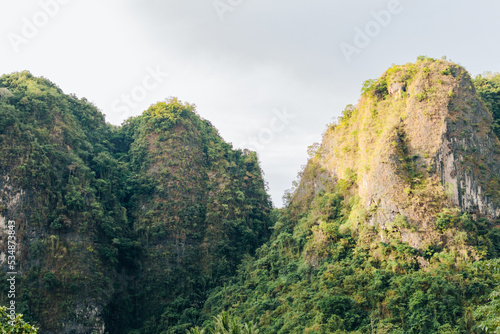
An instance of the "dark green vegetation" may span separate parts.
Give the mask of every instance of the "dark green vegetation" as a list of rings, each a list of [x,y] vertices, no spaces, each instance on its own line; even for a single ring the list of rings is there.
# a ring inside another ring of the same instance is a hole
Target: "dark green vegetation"
[[[287,207],[272,211],[255,152],[236,150],[222,140],[211,124],[197,116],[194,106],[173,99],[155,105],[118,128],[105,123],[104,116],[87,101],[63,94],[53,83],[25,72],[0,77],[0,218],[16,219],[20,241],[18,311],[44,333],[160,334],[171,333],[479,333],[494,332],[500,328],[500,232],[498,219],[474,206],[460,210],[472,189],[455,189],[439,177],[463,173],[492,199],[484,209],[493,212],[498,189],[495,154],[500,130],[500,80],[498,74],[471,79],[462,68],[453,63],[420,57],[417,63],[391,67],[380,79],[365,82],[359,106],[347,106],[339,122],[328,127],[322,144],[309,147],[310,161],[287,198]],[[444,155],[442,146],[454,151],[455,174],[432,162]],[[405,82],[406,90],[396,95],[387,92],[392,83]],[[455,141],[441,142],[445,136],[462,138],[468,147],[455,147]],[[5,289],[5,278],[0,276],[1,288]],[[8,303],[2,292],[0,304]],[[483,151],[492,152],[489,157],[482,157]]]
[[[474,79],[474,84],[476,88],[479,95],[483,101],[485,105],[491,112],[495,121],[492,127],[496,135],[500,138],[500,73],[491,74],[493,73],[489,73],[483,76],[481,74]]]
[[[270,241],[258,250],[256,258],[247,258],[240,267],[238,276],[229,284],[217,289],[212,293],[205,306],[206,311],[216,315],[222,310],[227,310],[245,320],[257,323],[262,333],[480,333],[473,315],[483,316],[484,312],[477,312],[477,307],[488,302],[488,296],[499,283],[498,260],[489,261],[456,263],[449,249],[430,248],[419,253],[431,263],[423,269],[417,259],[419,251],[401,242],[398,231],[404,222],[394,222],[388,241],[382,242],[375,239],[379,231],[371,227],[360,228],[356,233],[341,228],[352,211],[353,205],[338,188],[336,192],[321,192],[312,202],[306,214],[293,215],[293,206],[281,211]],[[489,222],[472,220],[468,215],[447,217],[468,232],[467,242],[476,246],[486,241],[489,254],[484,260],[500,253],[500,229],[491,230]],[[499,322],[497,291],[495,304],[486,304],[493,310],[484,318]]]
[[[199,118],[191,105],[183,104],[175,99],[151,107],[141,116],[130,119],[120,128],[105,123],[103,115],[87,101],[63,94],[59,88],[47,80],[23,72],[0,77],[0,166],[1,218],[17,221],[20,250],[17,255],[19,270],[22,274],[18,279],[17,311],[45,332],[101,333],[103,327],[113,333],[125,333],[136,329],[138,333],[151,333],[162,330],[180,331],[198,322],[200,310],[210,289],[221,284],[233,273],[245,254],[251,254],[268,236],[271,207],[255,152],[232,150],[231,145],[224,142],[210,123]],[[7,304],[7,294],[1,293],[0,304]],[[1,275],[2,290],[7,289],[5,277]]]
[[[137,253],[138,249],[131,240],[131,227],[127,219],[125,205],[127,196],[126,165],[113,156],[115,129],[105,123],[103,115],[87,101],[64,95],[58,87],[45,79],[32,77],[28,72],[0,77],[0,86],[7,87],[11,96],[0,98],[0,168],[3,210],[2,215],[16,222],[19,229],[17,233],[20,249],[17,255],[17,267],[23,274],[18,282],[20,294],[16,295],[18,311],[24,314],[27,319],[44,330],[57,330],[63,326],[76,329],[88,322],[85,326],[93,327],[96,321],[91,314],[100,314],[103,306],[111,300],[119,266]],[[1,293],[1,304],[6,303],[6,294]]]
[[[258,334],[259,330],[255,324],[251,322],[247,323],[243,322],[242,323],[238,317],[231,317],[227,312],[223,312],[214,318],[213,325],[207,329],[200,329],[197,325],[197,327],[192,328],[185,333],[189,334],[234,334]]]
[[[256,154],[252,152],[235,150],[221,139],[209,122],[201,120],[193,111],[195,107],[180,104],[175,98],[168,103],[160,103],[150,108],[139,118],[132,119],[122,127],[126,137],[133,140],[128,150],[134,190],[129,202],[131,219],[134,223],[134,232],[143,247],[138,277],[134,283],[136,287],[134,305],[141,305],[134,310],[135,327],[143,327],[138,333],[171,332],[184,331],[192,324],[200,324],[200,311],[205,301],[209,290],[219,285],[232,275],[245,255],[250,254],[268,238],[270,223],[269,217],[271,205],[266,193]],[[127,318],[118,312],[116,332],[125,332]],[[125,303],[117,299],[118,311]]]
[[[261,333],[471,333],[494,332],[500,328],[499,285],[500,230],[497,219],[483,216],[474,208],[469,212],[460,211],[445,183],[436,178],[436,167],[432,165],[432,155],[440,152],[441,139],[440,129],[446,129],[444,136],[454,136],[459,127],[466,128],[459,122],[476,124],[468,136],[482,137],[471,132],[488,133],[495,128],[495,123],[474,115],[479,108],[467,73],[455,64],[422,57],[414,64],[392,67],[380,79],[367,81],[358,107],[348,106],[337,124],[333,124],[326,132],[322,144],[311,147],[309,164],[301,174],[296,188],[288,195],[289,206],[277,212],[277,218],[270,241],[259,248],[255,257],[247,257],[239,268],[237,276],[229,283],[213,290],[205,305],[205,312],[214,316],[223,310],[257,324]],[[495,106],[500,96],[496,77],[475,79],[479,94],[488,110]],[[392,97],[387,91],[391,82],[405,82],[408,90]],[[364,183],[374,169],[374,180],[386,178],[378,187]],[[387,190],[392,181],[394,190],[387,192],[382,200],[376,200],[376,194]],[[476,171],[471,167],[464,168],[469,173],[485,174],[485,170],[480,168]],[[363,196],[371,191],[375,194],[366,206]],[[427,126],[424,136],[419,136],[417,127]],[[391,206],[387,198],[393,196],[397,205]],[[470,155],[479,149],[470,147]],[[417,151],[422,146],[424,154]]]

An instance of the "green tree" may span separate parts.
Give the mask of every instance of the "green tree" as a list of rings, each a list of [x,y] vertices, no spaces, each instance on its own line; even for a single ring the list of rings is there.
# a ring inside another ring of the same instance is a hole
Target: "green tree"
[[[489,294],[489,302],[477,308],[474,313],[474,317],[478,320],[478,327],[488,333],[493,333],[497,334],[500,333],[500,286],[498,286]],[[492,259],[494,260],[482,261],[476,264],[479,270],[490,271],[493,273],[496,284],[498,284],[500,277],[500,259]]]
[[[492,125],[492,128],[496,135],[500,138],[500,73],[487,73],[484,75],[478,75],[474,80],[474,85],[480,97],[484,104],[489,110],[492,114],[494,121]]]
[[[14,319],[12,319],[7,311],[7,307],[3,306],[0,309],[0,334],[34,334],[38,333],[36,328],[27,323],[22,319],[24,317],[20,314],[16,314]]]
[[[479,327],[488,333],[500,333],[500,288],[498,288],[489,295],[490,302],[485,305],[481,306],[475,311],[474,315],[479,321]]]
[[[214,318],[214,327],[208,330],[197,327],[187,330],[187,334],[204,334],[208,331],[212,334],[258,334],[259,331],[256,325],[251,322],[243,322],[237,317],[231,317],[228,312],[223,312]]]

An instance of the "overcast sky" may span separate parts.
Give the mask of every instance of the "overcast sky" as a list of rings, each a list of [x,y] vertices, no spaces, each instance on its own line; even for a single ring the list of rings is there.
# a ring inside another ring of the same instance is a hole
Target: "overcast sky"
[[[307,146],[319,141],[327,124],[337,117],[347,104],[356,104],[363,80],[379,77],[390,65],[414,62],[419,54],[439,58],[444,55],[463,66],[474,75],[489,71],[500,71],[499,18],[500,2],[492,0],[383,0],[308,0],[99,0],[0,0],[0,73],[28,70],[37,76],[47,77],[68,93],[89,99],[105,114],[110,123],[119,124],[128,117],[139,114],[150,105],[171,96],[197,105],[197,111],[202,117],[211,121],[225,139],[237,148],[249,148],[258,152],[274,204],[279,207],[285,190],[290,188],[298,172],[307,159]]]

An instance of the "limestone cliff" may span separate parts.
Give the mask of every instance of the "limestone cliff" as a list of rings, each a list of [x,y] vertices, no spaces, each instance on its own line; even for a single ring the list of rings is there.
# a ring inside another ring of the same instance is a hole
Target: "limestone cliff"
[[[402,230],[402,238],[417,248],[426,240],[436,238],[434,224],[437,214],[446,208],[453,208],[479,216],[495,218],[500,215],[500,190],[498,177],[500,170],[500,142],[491,129],[493,123],[492,116],[479,99],[469,75],[462,67],[444,60],[421,59],[414,64],[390,67],[378,80],[366,82],[358,105],[347,107],[337,124],[332,124],[325,133],[321,145],[306,167],[292,203],[304,207],[320,188],[347,187],[351,196],[356,199],[358,208],[351,216],[347,225],[363,222],[383,227],[403,215],[415,231]],[[401,88],[396,91],[389,88],[397,86]]]
[[[5,274],[10,271],[8,264],[8,220],[16,221],[18,247],[16,254],[16,311],[43,333],[125,333],[138,330],[149,333],[175,328],[181,332],[202,317],[201,310],[209,289],[216,287],[233,274],[242,258],[255,250],[268,234],[271,206],[255,152],[235,150],[221,138],[215,128],[196,114],[194,107],[174,99],[152,106],[143,115],[130,119],[121,128],[105,123],[104,115],[87,100],[64,94],[58,87],[46,79],[33,77],[28,71],[0,77],[0,282],[0,305],[9,305]]]
[[[210,122],[200,119],[193,106],[173,99],[166,103],[159,103],[151,107],[141,116],[131,120],[124,127],[134,139],[129,148],[137,185],[131,200],[131,214],[135,230],[143,247],[140,270],[134,282],[137,305],[141,305],[141,311],[137,318],[145,333],[159,328],[183,331],[182,321],[198,321],[197,308],[203,305],[206,291],[222,283],[228,277],[227,273],[235,272],[237,265],[245,254],[252,253],[268,234],[270,205],[256,153],[248,151],[233,150],[231,145],[224,142]],[[167,319],[162,324],[157,324],[157,318]]]
[[[119,250],[104,245],[110,241],[104,230],[122,223],[124,208],[115,200],[105,200],[97,190],[97,184],[104,181],[91,167],[109,148],[109,143],[99,147],[96,143],[98,136],[109,133],[102,114],[85,100],[80,100],[73,96],[64,95],[60,89],[48,80],[34,77],[27,72],[5,75],[0,78],[0,86],[9,91],[0,101],[0,239],[0,253],[1,281],[5,281],[4,273],[10,271],[5,260],[7,249],[4,221],[15,220],[17,242],[15,270],[18,274],[16,281],[16,310],[45,333],[105,333],[104,308],[109,302],[113,290],[112,281],[117,275],[112,263],[114,257],[108,255]],[[0,296],[1,305],[9,302],[3,292]],[[118,233],[115,237],[122,238],[124,234]]]

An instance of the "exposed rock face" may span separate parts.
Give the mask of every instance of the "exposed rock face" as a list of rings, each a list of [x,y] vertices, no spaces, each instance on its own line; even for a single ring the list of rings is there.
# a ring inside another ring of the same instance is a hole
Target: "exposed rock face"
[[[294,200],[298,204],[308,202],[319,183],[324,189],[325,183],[338,184],[339,180],[354,179],[350,191],[352,196],[357,196],[370,224],[384,225],[393,221],[397,215],[403,215],[419,230],[420,234],[433,233],[429,227],[442,209],[456,207],[462,211],[483,216],[496,217],[500,216],[499,188],[498,177],[500,170],[500,143],[491,130],[492,117],[478,98],[470,77],[463,68],[445,61],[420,60],[415,64],[392,67],[362,96],[356,110],[345,112],[339,123],[330,127],[325,134],[317,155],[309,161]],[[406,92],[401,93],[402,99],[388,92],[402,83],[406,86]],[[327,181],[312,170],[327,172],[331,178]],[[419,245],[421,236],[412,241],[415,246]]]
[[[22,212],[21,206],[23,202],[26,203],[26,193],[21,189],[16,189],[10,182],[10,177],[6,175],[0,178],[0,205],[2,209],[2,213],[0,213],[0,266],[7,266],[7,251],[8,221],[14,219],[13,216],[20,217],[20,213]],[[18,238],[19,245],[23,241],[22,236],[23,238],[20,228],[24,226],[23,224],[17,224],[16,235]],[[21,253],[17,251],[16,257],[20,259]],[[12,213],[7,216],[3,215],[6,211]],[[22,265],[22,262],[18,263]]]
[[[137,160],[136,171],[140,176],[138,191],[133,197],[134,207],[132,212],[135,229],[144,247],[141,262],[142,269],[135,282],[137,305],[142,305],[138,321],[145,324],[146,331],[156,328],[155,318],[170,316],[170,326],[175,326],[177,319],[165,311],[171,308],[170,304],[181,300],[184,304],[177,306],[181,311],[192,317],[193,305],[203,305],[204,298],[200,291],[213,287],[223,281],[223,273],[234,271],[242,256],[256,248],[267,234],[270,204],[264,191],[264,183],[255,152],[234,150],[222,140],[210,123],[199,118],[193,111],[193,107],[172,101],[171,120],[167,120],[167,106],[161,103],[145,112],[139,125],[132,125],[135,139],[131,146],[133,159]],[[245,245],[241,240],[251,241]]]
[[[493,218],[500,216],[500,208],[497,195],[498,183],[498,176],[500,172],[499,147],[498,139],[489,129],[493,119],[490,114],[478,100],[469,80],[463,89],[458,89],[455,98],[450,101],[450,109],[454,117],[447,120],[446,132],[443,134],[441,146],[435,157],[435,165],[444,185],[448,186],[452,192],[452,200],[462,211],[474,213]],[[461,107],[462,113],[456,114]]]
[[[393,84],[392,82],[389,88],[389,94],[394,95],[398,93],[401,94],[401,92],[407,91],[406,90],[406,83],[402,82],[394,82]]]
[[[121,129],[105,123],[104,115],[86,100],[66,95],[49,80],[33,77],[28,71],[0,77],[0,269],[0,280],[4,282],[7,263],[6,228],[9,220],[15,220],[19,247],[16,256],[18,276],[17,312],[24,313],[26,320],[48,334],[124,333],[145,325],[143,332],[158,332],[179,325],[178,331],[184,332],[187,325],[197,319],[209,289],[221,284],[224,278],[234,272],[242,257],[254,251],[268,234],[271,207],[256,154],[249,151],[235,150],[221,138],[215,128],[196,114],[193,107],[175,99],[153,106],[141,116],[132,119]],[[0,292],[0,306],[9,303],[6,294]]]
[[[4,87],[0,93],[0,237],[0,279],[4,281],[4,273],[9,271],[5,259],[7,236],[1,222],[15,221],[17,242],[16,263],[16,311],[25,315],[25,319],[37,327],[44,333],[104,333],[105,322],[103,311],[110,299],[116,274],[114,267],[105,262],[101,249],[106,238],[100,229],[103,224],[114,220],[109,211],[103,214],[105,205],[95,187],[98,178],[92,170],[90,161],[99,149],[92,141],[107,131],[103,115],[93,106],[72,96],[64,95],[60,89],[46,79],[35,78],[27,72],[22,72],[0,77],[0,86]],[[0,295],[0,304],[5,305],[8,301],[3,291]],[[84,129],[87,125],[92,130],[84,134]]]
[[[9,176],[5,175],[0,183],[0,204],[4,208],[5,216],[0,215],[0,266],[7,271],[7,220],[15,220],[17,245],[16,258],[16,289],[18,289],[16,300],[18,307],[28,300],[26,292],[30,293],[32,298],[37,295],[32,289],[33,283],[28,280],[28,276],[39,272],[40,268],[45,268],[45,274],[38,279],[43,280],[48,277],[46,273],[53,273],[54,282],[57,286],[51,295],[47,295],[46,287],[40,288],[37,292],[45,296],[46,300],[61,303],[60,281],[66,279],[67,275],[73,271],[78,270],[84,273],[101,269],[97,267],[92,269],[92,257],[87,259],[79,258],[72,249],[81,247],[90,244],[86,237],[73,233],[54,235],[52,231],[33,222],[33,209],[38,206],[29,192],[11,183]],[[79,305],[69,314],[60,311],[59,305],[47,306],[42,306],[43,310],[32,308],[30,313],[43,312],[38,321],[38,326],[43,325],[45,334],[58,333],[62,334],[71,333],[105,333],[105,322],[103,316],[103,307],[107,302],[106,296],[99,296],[85,288],[67,294],[66,302],[70,302],[75,299],[80,299]],[[39,253],[46,245],[51,251]],[[58,317],[64,321],[60,323],[51,323]],[[64,263],[72,254],[71,264]],[[64,273],[57,271],[62,264],[64,268]],[[75,279],[74,284],[80,284]],[[97,274],[102,275],[102,271]]]

